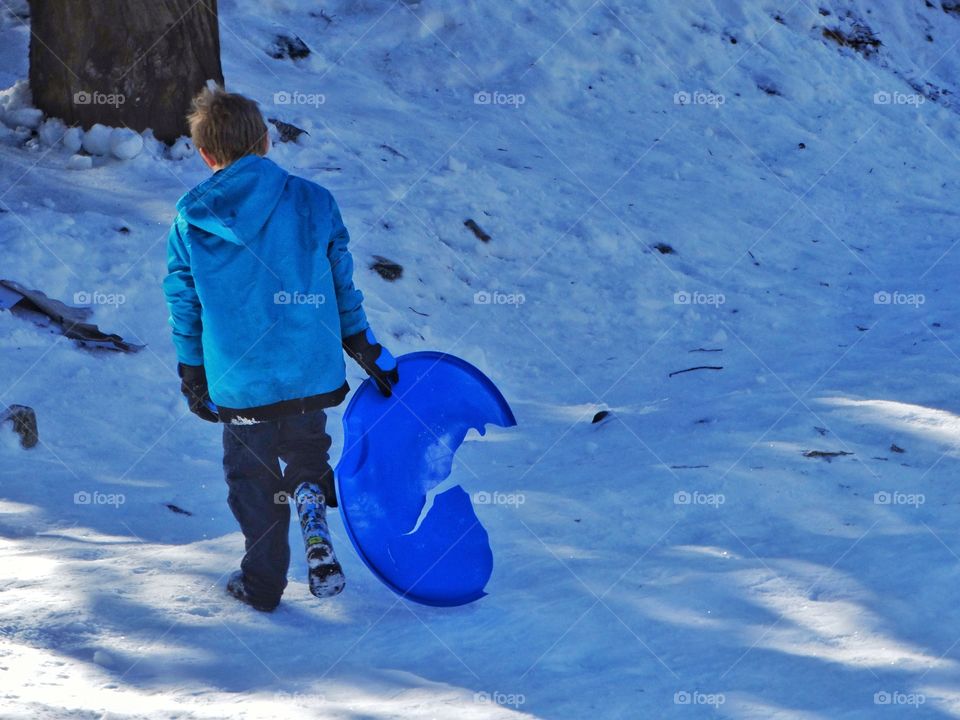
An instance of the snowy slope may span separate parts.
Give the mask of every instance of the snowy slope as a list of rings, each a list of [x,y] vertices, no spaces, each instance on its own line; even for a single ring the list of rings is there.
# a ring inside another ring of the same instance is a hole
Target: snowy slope
[[[24,452],[6,426],[0,436],[0,718],[25,718],[851,718],[960,716],[960,536],[955,489],[960,423],[955,380],[960,350],[953,279],[960,267],[953,203],[960,179],[956,103],[960,16],[932,3],[726,1],[330,2],[232,0],[220,3],[224,70],[228,88],[255,96],[267,114],[309,130],[304,144],[277,144],[270,157],[333,190],[345,212],[370,317],[395,354],[432,348],[460,355],[490,374],[512,404],[520,425],[464,444],[452,478],[472,493],[496,493],[497,503],[476,505],[496,555],[489,598],[452,611],[401,602],[365,570],[334,519],[349,584],[343,596],[321,604],[307,593],[304,562],[296,551],[284,604],[268,617],[226,599],[221,586],[241,556],[242,540],[226,505],[218,430],[183,413],[161,291],[166,233],[176,198],[207,175],[197,156],[175,161],[153,140],[130,162],[95,157],[92,170],[68,170],[70,152],[15,129],[0,131],[0,275],[70,301],[76,293],[122,296],[123,303],[96,306],[96,323],[148,346],[136,356],[93,354],[0,312],[0,401],[36,407],[42,444]],[[28,29],[2,7],[0,88],[26,79]],[[267,53],[277,33],[296,33],[313,51],[302,61],[272,59]],[[404,277],[389,284],[367,268],[378,254],[403,264]],[[880,40],[863,53],[835,42],[842,37]],[[482,244],[462,223],[473,217],[493,238]],[[478,291],[523,302],[477,304]],[[81,491],[115,502],[78,505]],[[338,453],[340,410],[330,420]]]

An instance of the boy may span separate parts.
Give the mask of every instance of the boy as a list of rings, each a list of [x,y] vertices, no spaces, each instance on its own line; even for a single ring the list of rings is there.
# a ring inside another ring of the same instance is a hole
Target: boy
[[[290,512],[286,499],[302,481],[317,483],[328,507],[336,505],[324,409],[341,403],[349,390],[345,377],[343,349],[373,378],[382,393],[389,396],[398,376],[395,359],[373,339],[362,304],[363,296],[353,285],[353,261],[347,248],[349,239],[335,200],[324,187],[290,174],[265,157],[269,147],[268,132],[256,102],[218,88],[204,90],[194,99],[188,119],[193,143],[214,175],[180,198],[168,241],[168,274],[163,283],[177,355],[181,388],[191,411],[204,420],[223,423],[224,466],[229,505],[245,537],[245,556],[226,586],[233,596],[261,611],[271,611],[280,603],[290,559],[288,536]],[[329,573],[341,572],[332,554]]]

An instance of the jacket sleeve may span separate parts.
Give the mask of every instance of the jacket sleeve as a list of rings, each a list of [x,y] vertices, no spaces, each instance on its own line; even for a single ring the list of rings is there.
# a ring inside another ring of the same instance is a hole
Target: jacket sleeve
[[[340,320],[341,338],[345,338],[367,329],[369,325],[362,304],[364,295],[353,285],[353,259],[348,249],[349,235],[341,216],[338,206],[332,196],[328,194],[332,224],[331,233],[327,246],[327,253],[332,272]]]
[[[195,286],[190,263],[189,250],[179,229],[179,216],[171,228],[168,238],[167,249],[167,259],[168,273],[163,282],[163,287],[170,314],[169,319],[178,361],[186,365],[203,365],[201,304]]]

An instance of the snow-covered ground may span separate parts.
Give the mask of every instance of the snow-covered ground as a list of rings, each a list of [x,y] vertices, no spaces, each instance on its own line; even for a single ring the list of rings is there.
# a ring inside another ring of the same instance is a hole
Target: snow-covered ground
[[[174,201],[207,174],[196,155],[176,160],[151,138],[131,161],[96,156],[85,170],[62,144],[32,140],[29,130],[0,131],[0,275],[63,299],[101,297],[94,319],[102,328],[148,345],[139,355],[95,354],[0,311],[0,401],[36,408],[42,444],[26,452],[6,425],[0,438],[0,718],[791,718],[960,717],[960,535],[956,481],[960,441],[960,323],[955,291],[960,262],[954,200],[960,188],[958,115],[960,18],[951,3],[781,0],[424,2],[226,0],[220,3],[224,70],[228,88],[256,97],[266,114],[309,130],[305,143],[275,145],[271,158],[333,190],[343,208],[371,321],[396,354],[423,349],[450,351],[478,365],[500,385],[520,424],[467,442],[457,453],[454,480],[496,502],[476,505],[496,556],[488,598],[458,609],[431,609],[399,600],[364,568],[333,519],[349,585],[342,596],[322,604],[307,593],[304,560],[295,552],[288,591],[278,612],[263,616],[224,595],[224,578],[239,562],[243,542],[225,502],[218,429],[184,414],[160,286]],[[0,10],[0,85],[7,121],[23,100],[29,31],[4,3]],[[296,33],[313,51],[303,60],[273,59],[267,54],[277,33]],[[403,277],[390,284],[368,269],[376,254],[403,264]],[[469,217],[493,237],[483,244],[462,224]],[[844,37],[863,39],[862,53],[836,42]],[[338,453],[340,409],[330,417]],[[483,291],[504,302],[476,303]]]

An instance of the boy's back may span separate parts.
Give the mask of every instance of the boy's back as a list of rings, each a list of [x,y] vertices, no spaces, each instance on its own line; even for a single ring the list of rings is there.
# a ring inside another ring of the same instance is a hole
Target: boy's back
[[[331,194],[321,186],[289,174],[267,158],[247,154],[182,196],[177,205],[178,215],[171,232],[169,248],[171,272],[164,285],[172,304],[175,342],[182,362],[206,366],[211,400],[229,416],[241,409],[263,408],[284,401],[328,395],[326,406],[338,404],[347,392],[341,340],[367,328],[361,294],[352,284],[353,263],[347,247],[348,235]],[[194,291],[203,309],[202,318],[195,315]],[[188,267],[193,284],[176,270]]]

